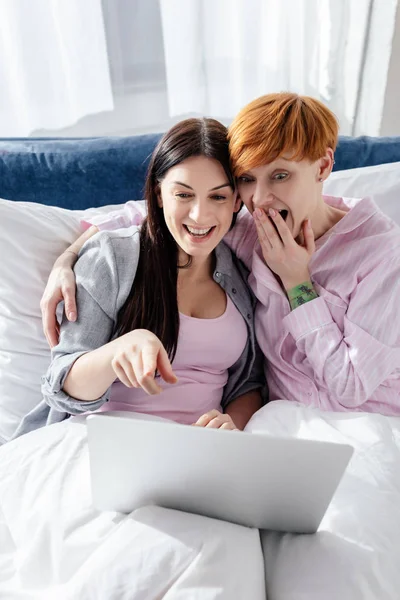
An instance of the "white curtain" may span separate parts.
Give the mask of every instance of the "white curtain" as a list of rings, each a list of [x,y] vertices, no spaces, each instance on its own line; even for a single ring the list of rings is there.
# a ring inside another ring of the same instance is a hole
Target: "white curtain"
[[[122,135],[164,130],[179,119],[195,114],[212,116],[228,124],[241,107],[258,96],[271,92],[288,90],[317,97],[327,104],[339,117],[342,134],[357,135],[361,134],[378,135],[383,111],[388,68],[398,0],[0,0],[0,136],[51,135]]]
[[[391,42],[396,4],[391,0],[287,0],[160,0],[165,52],[169,108],[171,115],[180,115],[192,111],[228,119],[232,118],[244,104],[262,94],[288,90],[316,97],[327,103],[339,118],[342,134],[354,134],[356,113],[360,106],[361,87],[370,30],[373,5],[385,5],[387,19],[385,23],[386,31],[381,31]],[[387,69],[388,56],[380,64],[380,71]],[[380,118],[381,105],[376,107],[376,119]]]
[[[59,129],[75,123],[86,115],[113,109],[113,99],[103,21],[101,0],[0,0],[0,137],[28,136],[36,128]]]

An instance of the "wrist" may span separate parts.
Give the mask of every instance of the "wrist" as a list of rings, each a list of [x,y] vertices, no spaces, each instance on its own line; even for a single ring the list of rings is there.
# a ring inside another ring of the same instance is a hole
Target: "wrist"
[[[78,253],[72,250],[68,249],[63,252],[57,259],[54,264],[54,267],[68,267],[72,269],[72,268],[75,264],[78,258]]]
[[[306,283],[312,286],[312,282],[311,282],[309,273],[307,272],[291,277],[281,277],[281,281],[284,288],[286,292],[298,286],[302,285]]]
[[[103,355],[108,366],[112,367],[113,360],[117,357],[124,353],[127,348],[127,339],[131,332],[121,335],[115,338],[106,344],[102,347]]]
[[[115,380],[116,376],[114,372],[113,366],[113,362],[114,358],[118,355],[118,340],[122,338],[117,338],[94,350],[90,353],[95,360],[98,367],[101,372],[103,377],[110,381],[109,385],[111,385],[111,382]]]
[[[319,296],[313,286],[312,282],[309,279],[305,281],[286,290],[290,305],[292,310],[312,300],[316,299]]]

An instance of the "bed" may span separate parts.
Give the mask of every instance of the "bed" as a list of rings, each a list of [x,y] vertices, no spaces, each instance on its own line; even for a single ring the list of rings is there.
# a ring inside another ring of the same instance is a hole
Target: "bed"
[[[0,140],[0,439],[0,599],[146,599],[315,600],[398,600],[400,596],[400,418],[360,413],[327,413],[284,400],[267,404],[248,424],[249,431],[350,443],[356,452],[316,535],[294,535],[259,531],[203,517],[155,507],[145,507],[127,515],[99,512],[92,508],[85,424],[79,419],[62,422],[8,442],[21,419],[40,400],[40,377],[49,362],[49,351],[41,329],[39,301],[54,259],[79,233],[79,220],[88,212],[110,210],[110,205],[141,198],[146,163],[159,136],[143,136],[135,138],[105,138],[74,140]],[[336,171],[329,179],[325,190],[332,195],[359,196],[371,195],[392,218],[400,222],[400,138],[341,138],[336,157]]]

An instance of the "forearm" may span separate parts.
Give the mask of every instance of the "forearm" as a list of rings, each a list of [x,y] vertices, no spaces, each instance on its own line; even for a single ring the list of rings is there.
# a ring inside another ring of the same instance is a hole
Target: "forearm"
[[[262,404],[261,390],[253,390],[242,395],[229,403],[224,412],[229,415],[238,429],[243,430],[254,413],[261,408]]]
[[[114,342],[110,342],[97,349],[84,354],[77,359],[70,370],[64,382],[63,391],[73,398],[83,401],[92,401],[101,397],[116,379],[116,375],[112,367],[112,360],[114,356]]]
[[[79,253],[86,241],[99,231],[96,226],[91,226],[57,258],[54,266],[67,265],[73,267],[78,257]]]
[[[297,308],[285,317],[283,321],[284,328],[294,337],[297,348],[303,353],[313,370],[316,381],[320,381],[337,400],[340,405],[349,408],[354,408],[360,406],[369,399],[377,387],[394,372],[396,365],[396,356],[392,349],[376,339],[362,328],[344,317],[344,330],[342,331],[332,317],[328,304],[322,296]]]

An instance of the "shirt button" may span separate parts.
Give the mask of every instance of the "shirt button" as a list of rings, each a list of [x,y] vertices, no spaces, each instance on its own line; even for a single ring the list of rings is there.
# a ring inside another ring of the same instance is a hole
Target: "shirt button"
[[[250,313],[249,314],[248,312],[247,317],[249,320],[252,318],[252,314]]]
[[[234,288],[232,288],[232,293],[235,294],[237,293],[237,290]]]
[[[221,273],[217,271],[215,274],[216,279],[217,278],[220,278],[221,277]]]

